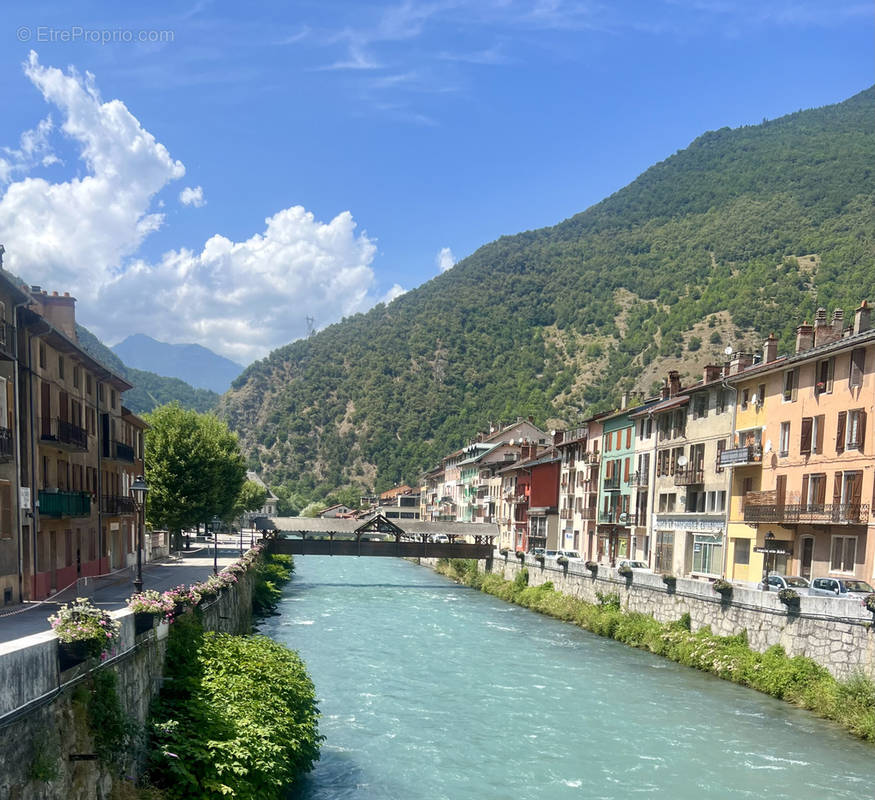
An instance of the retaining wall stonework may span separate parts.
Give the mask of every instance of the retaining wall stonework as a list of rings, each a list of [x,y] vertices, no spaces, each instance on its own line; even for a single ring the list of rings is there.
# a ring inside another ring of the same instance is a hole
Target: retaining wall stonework
[[[689,613],[693,632],[706,625],[716,634],[726,636],[746,631],[750,647],[761,652],[776,644],[781,645],[790,656],[805,655],[828,669],[836,678],[845,679],[859,671],[875,681],[875,628],[872,614],[863,607],[861,601],[802,596],[798,613],[790,611],[778,598],[776,592],[766,592],[735,586],[730,602],[722,601],[709,582],[678,578],[675,590],[670,592],[658,574],[636,572],[629,582],[612,569],[601,566],[595,576],[578,563],[567,570],[548,564],[543,566],[530,559],[525,565],[529,573],[529,585],[535,586],[551,581],[557,591],[591,603],[598,603],[597,593],[618,593],[623,610],[649,614],[662,623],[677,620],[685,613]],[[511,581],[524,565],[512,556],[507,559],[496,557],[487,569]],[[421,563],[433,567],[436,561],[423,559]]]
[[[78,760],[78,756],[88,756],[94,753],[85,706],[74,701],[75,690],[90,674],[86,665],[59,673],[56,636],[48,632],[0,645],[0,736],[3,742],[0,763],[0,800],[104,800],[110,796],[115,778],[97,760]],[[117,689],[121,705],[127,715],[141,725],[146,722],[151,702],[161,688],[169,625],[161,625],[136,638],[134,632],[133,614],[124,610],[112,613],[121,623],[121,635],[116,654],[99,669],[112,669],[117,674]],[[247,634],[251,629],[253,575],[251,571],[240,576],[238,583],[201,609],[205,630],[237,634]],[[136,765],[131,765],[126,772],[131,775]]]

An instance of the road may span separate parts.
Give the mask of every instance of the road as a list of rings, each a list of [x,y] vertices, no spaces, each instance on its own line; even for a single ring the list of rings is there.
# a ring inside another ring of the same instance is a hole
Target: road
[[[182,552],[182,558],[143,565],[143,589],[167,590],[181,584],[192,584],[205,579],[213,570],[213,549],[202,545],[193,545],[191,550]],[[6,609],[0,615],[0,643],[49,630],[48,617],[55,612],[61,603],[74,599],[76,592],[74,587],[51,601],[34,602]],[[134,592],[133,581],[134,569],[127,569],[99,579],[87,593],[95,605],[110,610],[124,608],[128,597]],[[218,564],[220,569],[236,560],[240,554],[238,537],[219,537]],[[250,540],[246,537],[243,548],[248,548]]]

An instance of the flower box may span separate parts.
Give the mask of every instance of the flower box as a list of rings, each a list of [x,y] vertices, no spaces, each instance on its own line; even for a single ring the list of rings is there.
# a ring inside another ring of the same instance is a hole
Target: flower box
[[[733,585],[728,581],[721,579],[717,579],[712,584],[712,589],[726,598],[732,595],[733,589]]]
[[[670,588],[676,587],[677,581],[677,577],[673,575],[669,574],[662,574],[662,580],[665,585]]]
[[[80,639],[69,642],[58,640],[58,652],[59,668],[62,672],[70,669],[84,662],[94,654],[96,649],[99,653],[100,643],[98,639]]]
[[[800,595],[793,589],[789,588],[785,588],[778,591],[778,599],[790,608],[798,608],[800,604]]]
[[[148,611],[133,612],[135,631],[135,636],[139,636],[153,629],[158,615]]]
[[[543,565],[545,562],[545,556],[542,554],[536,554],[534,558],[539,564]]]
[[[596,574],[598,570],[598,566],[597,562],[591,561],[587,561],[585,564],[586,569]]]
[[[875,615],[875,593],[871,593],[866,595],[863,601],[863,604],[866,609]]]
[[[631,567],[627,564],[623,564],[617,568],[617,573],[627,579],[631,579],[633,575],[633,571]]]
[[[524,561],[525,557],[525,553],[522,551],[516,551],[515,554],[517,558],[521,561]]]
[[[563,556],[559,556],[556,560],[558,565],[566,569],[567,569],[569,562],[567,557]]]

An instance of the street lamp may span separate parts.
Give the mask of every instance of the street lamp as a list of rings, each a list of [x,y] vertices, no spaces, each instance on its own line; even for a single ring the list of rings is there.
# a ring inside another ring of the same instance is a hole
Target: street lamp
[[[218,516],[214,516],[211,520],[214,536],[214,574],[218,574],[217,558],[218,536],[218,531],[223,521]]]
[[[143,582],[142,577],[142,562],[143,536],[145,501],[148,490],[148,487],[143,476],[139,475],[135,479],[130,488],[130,492],[137,512],[136,518],[137,530],[137,546],[136,577],[134,581],[135,590],[138,593],[142,591]],[[141,522],[141,512],[144,517]]]
[[[763,587],[763,591],[770,591],[768,580],[769,571],[768,567],[769,561],[769,551],[773,542],[774,542],[775,537],[772,531],[769,531],[766,535],[764,541],[764,549],[763,556],[764,564]]]

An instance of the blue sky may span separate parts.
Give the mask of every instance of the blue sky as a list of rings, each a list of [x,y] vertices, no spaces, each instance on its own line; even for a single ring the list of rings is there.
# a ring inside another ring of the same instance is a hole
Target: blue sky
[[[244,363],[305,333],[307,315],[320,327],[412,288],[497,236],[556,223],[600,200],[709,129],[755,123],[803,108],[840,101],[873,83],[873,11],[870,3],[853,0],[666,0],[599,2],[436,1],[423,3],[302,2],[101,4],[47,3],[5,11],[0,50],[0,239],[7,248],[6,266],[32,283],[77,294],[79,319],[110,344],[135,331],[173,342],[196,341]]]

